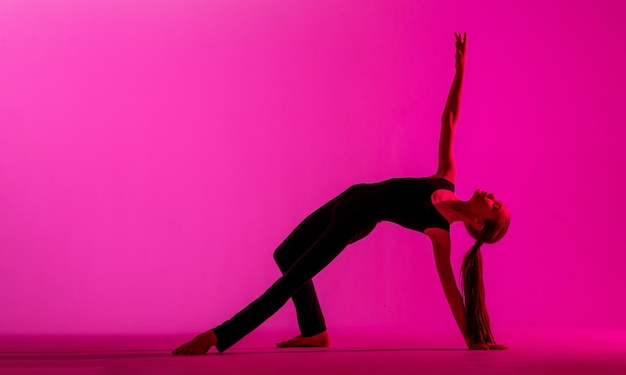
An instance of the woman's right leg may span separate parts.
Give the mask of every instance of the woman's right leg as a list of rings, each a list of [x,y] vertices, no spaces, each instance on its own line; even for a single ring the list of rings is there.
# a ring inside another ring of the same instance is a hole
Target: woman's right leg
[[[218,338],[217,349],[221,352],[227,349],[261,324],[272,315],[292,297],[308,282],[334,259],[347,245],[355,240],[355,235],[363,236],[373,229],[374,223],[358,214],[350,205],[341,205],[331,205],[331,221],[326,229],[316,240],[279,279],[258,298],[230,319],[212,330]],[[367,227],[367,231],[362,230]]]
[[[274,258],[283,275],[315,242],[324,232],[331,222],[333,207],[337,201],[333,200],[323,206],[310,215],[298,225],[274,252]],[[312,280],[308,280],[292,297],[296,311],[297,319],[300,332],[302,337],[311,337],[326,331],[325,322]]]
[[[332,222],[333,210],[337,202],[338,196],[315,211],[300,223],[274,252],[274,258],[284,276],[285,274],[296,262],[323,234]],[[302,287],[290,296],[295,304],[299,327],[302,335],[312,336],[326,330],[322,313],[312,281],[310,279],[302,282]],[[190,341],[173,350],[171,354],[180,355],[199,354],[204,353],[218,342],[217,337],[214,330],[220,332],[220,326],[215,329],[199,334]],[[231,341],[226,345],[223,340],[222,345],[217,349],[224,350],[239,339],[230,337]],[[243,336],[238,329],[225,329],[221,330],[231,331],[229,336]],[[244,310],[251,310],[253,306],[264,306],[256,301]],[[221,326],[232,327],[238,325],[227,322]],[[239,319],[247,324],[249,319]],[[240,312],[237,316],[242,317]]]
[[[218,327],[198,335],[190,341],[173,350],[173,354],[178,355],[199,354],[204,353],[218,342],[216,334],[221,332],[222,338],[217,346],[220,351],[225,350],[263,321],[273,313],[267,313],[268,307],[272,305],[280,307],[285,303],[276,300],[286,296],[285,301],[291,296],[296,308],[299,326],[303,336],[311,332],[311,336],[325,331],[324,320],[311,278],[297,279],[297,273],[286,274],[330,227],[333,219],[333,211],[338,199],[332,200],[317,210],[300,223],[274,252],[274,257],[283,275],[266,293],[228,321]],[[317,271],[309,267],[305,267],[307,273],[312,272],[317,273],[322,267]],[[255,310],[265,314],[261,315],[254,312]],[[286,292],[285,287],[292,290]],[[301,277],[306,272],[300,272]]]

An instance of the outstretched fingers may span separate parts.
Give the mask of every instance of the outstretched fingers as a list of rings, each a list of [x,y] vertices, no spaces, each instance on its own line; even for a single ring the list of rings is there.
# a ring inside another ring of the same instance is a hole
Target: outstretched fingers
[[[463,33],[463,34],[455,32],[454,33],[456,41],[456,46],[458,51],[464,52],[465,47],[466,43],[466,32]]]
[[[215,334],[212,330],[210,330],[195,337],[190,341],[180,346],[172,351],[172,355],[197,355],[206,353],[211,347],[217,344],[217,338]]]
[[[184,344],[180,346],[172,351],[172,354],[175,355],[187,355],[191,354],[191,351],[188,349],[186,344]]]
[[[460,33],[454,32],[455,38],[456,39],[455,46],[456,51],[455,56],[456,61],[455,66],[458,69],[462,69],[465,64],[466,40],[466,33]]]

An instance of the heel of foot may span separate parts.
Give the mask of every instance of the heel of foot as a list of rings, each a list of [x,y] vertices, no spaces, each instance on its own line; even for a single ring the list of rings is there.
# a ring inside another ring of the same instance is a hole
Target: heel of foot
[[[301,335],[295,337],[291,339],[277,344],[277,347],[281,348],[298,347],[326,347],[330,346],[330,340],[328,334],[324,332],[310,337],[304,337]]]
[[[330,338],[326,331],[316,336],[318,339],[321,347],[329,347],[330,345]]]

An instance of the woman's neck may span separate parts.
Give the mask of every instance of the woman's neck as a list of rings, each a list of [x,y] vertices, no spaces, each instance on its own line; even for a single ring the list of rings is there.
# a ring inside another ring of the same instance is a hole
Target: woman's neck
[[[471,223],[472,219],[472,216],[468,215],[469,209],[468,203],[458,199],[452,199],[440,202],[435,206],[441,214],[449,223],[458,222]]]

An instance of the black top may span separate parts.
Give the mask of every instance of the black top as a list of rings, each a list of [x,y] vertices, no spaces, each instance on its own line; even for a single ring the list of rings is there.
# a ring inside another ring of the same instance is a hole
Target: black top
[[[444,189],[454,192],[455,185],[444,178],[395,178],[366,186],[371,187],[372,199],[371,213],[377,221],[390,221],[407,228],[422,232],[429,228],[439,228],[449,231],[451,225],[439,212],[432,203],[431,197],[433,192],[439,189]]]

